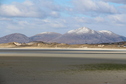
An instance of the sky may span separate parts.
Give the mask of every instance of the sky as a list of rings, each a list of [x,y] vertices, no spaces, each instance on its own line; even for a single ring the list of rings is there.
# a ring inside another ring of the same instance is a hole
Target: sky
[[[55,32],[64,34],[65,33],[70,30],[76,29],[82,27],[86,27],[97,31],[104,30],[108,30],[120,35],[125,36],[126,36],[126,0],[0,0],[0,28],[1,34],[0,32],[0,37],[10,34],[15,33],[21,33],[26,35],[30,37],[31,36],[44,32]]]

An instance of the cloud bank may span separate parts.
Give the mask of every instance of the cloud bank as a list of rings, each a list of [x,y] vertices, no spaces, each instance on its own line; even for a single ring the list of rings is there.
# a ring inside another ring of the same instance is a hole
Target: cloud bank
[[[117,3],[126,4],[126,0],[104,0],[104,1]]]
[[[10,4],[1,4],[0,7],[0,30],[4,32],[0,34],[1,36],[4,35],[11,33],[15,33],[15,32],[19,33],[23,33],[29,36],[35,34],[47,31],[51,31],[55,32],[64,33],[69,30],[77,28],[84,26],[88,27],[95,30],[109,30],[122,35],[126,35],[124,32],[125,29],[126,31],[126,1],[124,0],[76,0],[66,1],[67,5],[63,4],[62,5],[58,3],[54,2],[57,0],[27,0],[22,3],[16,2],[16,0]]]

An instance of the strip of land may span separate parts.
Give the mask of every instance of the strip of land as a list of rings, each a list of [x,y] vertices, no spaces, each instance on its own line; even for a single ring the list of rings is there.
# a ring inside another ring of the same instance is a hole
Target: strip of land
[[[122,42],[112,43],[108,43],[94,44],[72,44],[58,43],[49,43],[41,42],[37,42],[23,43],[12,42],[10,43],[4,43],[0,44],[0,48],[30,48],[28,49],[33,48],[31,49],[35,48],[33,49],[37,48],[36,49],[42,48],[40,49],[44,48],[42,49],[48,48],[50,48],[53,49],[51,48],[56,49],[74,49],[72,48],[79,49],[93,49],[91,48],[96,49],[126,49],[126,42]]]

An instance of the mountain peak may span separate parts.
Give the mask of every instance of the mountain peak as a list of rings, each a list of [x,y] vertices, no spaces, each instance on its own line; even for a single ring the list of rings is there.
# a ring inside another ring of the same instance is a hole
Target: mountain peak
[[[72,33],[81,34],[87,33],[91,32],[89,33],[94,33],[94,30],[92,30],[86,27],[83,27],[73,30],[68,31],[67,33],[71,34]]]

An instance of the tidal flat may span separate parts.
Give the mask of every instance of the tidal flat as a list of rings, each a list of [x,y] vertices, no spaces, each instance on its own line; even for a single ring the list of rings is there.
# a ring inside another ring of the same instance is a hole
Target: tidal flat
[[[18,53],[15,51],[11,51],[7,53],[3,53],[3,51],[0,55],[0,84],[126,84],[126,54],[124,53],[109,53],[106,54],[98,53],[95,51],[96,53],[91,54],[92,51],[76,51],[77,54],[76,54],[71,51],[56,51],[56,52],[45,50],[47,51],[38,51],[30,53],[30,49],[28,53],[24,53],[28,51],[27,50],[22,52],[18,51]],[[12,52],[14,53],[9,53]],[[84,53],[87,52],[89,53]]]

